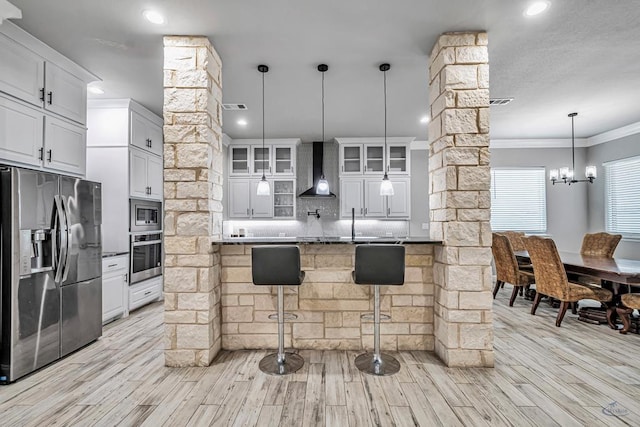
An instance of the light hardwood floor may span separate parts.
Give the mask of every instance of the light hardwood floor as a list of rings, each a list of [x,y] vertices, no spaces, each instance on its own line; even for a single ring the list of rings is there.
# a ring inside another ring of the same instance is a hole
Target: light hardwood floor
[[[497,296],[494,315],[496,360],[496,369],[449,369],[432,354],[424,352],[401,352],[396,356],[403,362],[400,374],[379,378],[361,374],[354,367],[355,352],[333,351],[300,351],[305,359],[304,369],[291,376],[279,378],[262,374],[256,366],[266,351],[222,352],[210,368],[171,368],[163,367],[162,306],[156,303],[106,327],[102,339],[65,359],[9,386],[0,387],[0,426],[41,426],[45,425],[102,426],[122,425],[171,426],[231,425],[236,426],[409,426],[456,425],[487,426],[512,425],[517,426],[640,425],[640,336],[633,334],[623,336],[605,327],[578,322],[576,316],[568,314],[560,329],[553,326],[556,312],[543,302],[535,317],[529,315],[530,303],[519,297],[511,309],[506,304],[510,290],[508,284]],[[617,416],[607,415],[605,410],[611,403]]]

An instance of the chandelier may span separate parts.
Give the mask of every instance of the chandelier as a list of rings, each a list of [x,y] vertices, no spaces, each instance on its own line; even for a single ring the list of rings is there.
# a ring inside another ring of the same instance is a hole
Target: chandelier
[[[551,169],[549,177],[553,185],[557,183],[571,184],[581,182],[586,182],[593,183],[593,182],[597,176],[597,171],[596,166],[592,165],[586,166],[585,171],[585,179],[580,179],[582,180],[575,179],[574,173],[575,169],[575,143],[574,122],[574,118],[578,113],[574,112],[567,115],[571,118],[572,137],[571,135],[572,168],[566,167],[562,167],[558,169]]]

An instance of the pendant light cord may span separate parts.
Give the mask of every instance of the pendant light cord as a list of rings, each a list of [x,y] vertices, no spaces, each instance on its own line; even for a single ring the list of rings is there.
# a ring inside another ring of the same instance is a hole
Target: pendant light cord
[[[265,176],[264,158],[265,154],[265,100],[265,74],[263,71],[262,76],[262,151],[262,163],[263,175],[262,177],[264,180]]]
[[[572,179],[575,179],[575,157],[574,138],[574,119],[575,115],[571,115],[572,125],[572,175],[573,173]]]
[[[384,100],[384,147],[383,160],[386,155],[387,151],[387,99],[386,76],[386,69],[383,73]],[[383,164],[385,178],[387,175],[387,167]]]
[[[322,104],[322,141],[324,144],[325,137],[324,118],[325,105],[324,98],[324,72],[322,72],[322,98],[321,96]]]

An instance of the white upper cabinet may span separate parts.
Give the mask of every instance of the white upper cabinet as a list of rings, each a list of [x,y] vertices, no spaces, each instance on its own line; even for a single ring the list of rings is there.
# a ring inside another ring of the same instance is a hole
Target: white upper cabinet
[[[163,190],[163,168],[161,158],[151,154],[135,148],[130,148],[130,196],[137,198],[157,200],[162,200]]]
[[[257,196],[257,187],[259,180],[255,179],[231,179],[228,184],[229,186],[229,198],[228,202],[230,218],[269,218],[273,217],[273,194],[268,196]],[[269,184],[273,187],[273,182]]]
[[[410,145],[412,138],[395,138],[387,138],[386,151],[384,141],[380,138],[336,138],[339,144],[340,172],[340,176],[353,175],[383,175],[386,171],[390,174],[395,174],[410,175]]]
[[[380,190],[381,180],[377,179],[364,179],[365,191],[364,195],[365,199],[365,217],[373,218],[380,217],[385,217],[387,212],[386,211],[385,196],[380,196]]]
[[[162,127],[153,122],[142,115],[135,111],[131,111],[131,116],[130,120],[131,126],[131,145],[160,156],[162,155],[163,146]]]
[[[0,27],[0,161],[84,177],[86,164],[86,114],[87,108],[86,85],[98,78],[33,37],[12,23],[5,20]]]
[[[299,139],[290,139],[266,140],[263,148],[262,140],[253,139],[249,140],[234,140],[228,147],[228,177],[241,177],[256,176],[261,177],[263,174],[268,177],[285,176],[295,177],[296,155],[296,148],[300,141]]]
[[[351,217],[352,209],[356,217],[364,217],[364,181],[361,179],[355,179],[345,178],[340,181],[340,197],[341,217]]]
[[[387,216],[395,218],[408,218],[411,216],[410,189],[410,178],[393,178],[392,181],[394,192],[394,196],[386,196],[387,210]]]
[[[79,176],[84,176],[86,163],[86,132],[85,128],[66,120],[45,114],[40,110],[0,95],[0,151],[0,159],[7,161]]]
[[[48,61],[45,66],[45,78],[44,89],[45,93],[44,106],[47,110],[58,114],[69,119],[82,124],[86,124],[86,85],[83,81],[67,71]]]
[[[0,87],[0,91],[56,114],[81,124],[86,124],[86,88],[87,82],[94,79],[84,80],[65,67],[43,57],[5,34],[0,34]],[[11,27],[4,29],[10,32],[16,32]]]
[[[4,92],[10,95],[23,100],[34,105],[42,106],[44,99],[44,59],[30,50],[19,44],[5,35],[0,33],[0,75],[0,91]]]
[[[86,162],[86,130],[83,128],[66,121],[50,116],[45,117],[44,136],[44,164],[47,168],[76,175],[84,175]]]

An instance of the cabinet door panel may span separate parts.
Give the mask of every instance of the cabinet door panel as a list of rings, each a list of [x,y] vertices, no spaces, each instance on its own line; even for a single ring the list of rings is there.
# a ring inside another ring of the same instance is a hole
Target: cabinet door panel
[[[139,152],[136,150],[131,149],[130,154],[130,160],[129,164],[130,168],[130,197],[147,198],[147,178],[148,174],[147,167],[147,156],[143,153]]]
[[[4,92],[30,103],[38,106],[42,106],[41,93],[44,83],[44,59],[2,34],[0,34],[0,78],[0,91]]]
[[[250,205],[251,201],[250,196],[250,189],[249,180],[229,180],[229,195],[228,193],[229,200],[228,205],[230,218],[248,218],[250,215]]]
[[[4,97],[0,97],[0,159],[22,163],[37,166],[41,164],[40,156],[40,152],[43,142],[43,114],[35,110]]]
[[[273,168],[273,175],[294,175],[295,152],[294,148],[289,146],[274,146],[273,149],[274,153]]]
[[[364,147],[365,154],[364,171],[365,174],[378,174],[383,173],[384,169],[384,145],[379,145],[365,144]]]
[[[262,146],[257,146],[252,149],[253,157],[253,162],[252,173],[255,175],[267,175],[271,174],[270,153],[270,147],[266,145],[263,149]]]
[[[102,283],[102,319],[103,323],[108,320],[118,316],[124,313],[123,289],[126,285],[125,280],[126,273],[107,276],[103,276]]]
[[[352,208],[355,209],[355,217],[361,217],[364,215],[363,198],[364,200],[363,191],[363,179],[343,179],[341,182],[340,200],[341,210],[341,216],[346,218],[351,217]]]
[[[257,188],[259,181],[255,179],[251,181],[250,191],[251,203],[251,216],[254,218],[269,218],[273,217],[273,182],[270,182],[271,191],[269,196],[257,196]]]
[[[384,196],[380,196],[380,191],[381,179],[367,179],[365,182],[365,217],[386,217]]]
[[[162,159],[152,155],[147,155],[147,182],[150,189],[149,194],[149,198],[158,200],[162,200],[163,192],[163,168]]]
[[[131,121],[131,145],[140,148],[144,150],[149,150],[148,144],[148,140],[147,121],[144,117],[137,113],[133,111],[130,113]]]
[[[408,179],[404,180],[392,180],[394,189],[394,196],[387,196],[388,212],[388,217],[410,217],[411,208],[410,203],[410,182]]]
[[[233,147],[229,147],[229,159],[230,163],[229,172],[230,175],[239,175],[248,176],[250,173],[250,150],[249,146],[235,146]]]
[[[86,130],[82,127],[70,123],[50,116],[45,117],[44,158],[44,165],[49,168],[74,174],[84,176],[86,167]]]
[[[408,144],[391,144],[388,146],[387,157],[387,172],[390,174],[408,174],[410,166],[410,150]]]
[[[362,174],[363,170],[363,164],[362,145],[340,145],[340,157],[341,169],[339,173],[348,175],[349,174]]]
[[[45,68],[45,108],[50,111],[54,112],[82,124],[86,124],[86,86],[83,81],[70,73],[47,61]]]
[[[148,125],[148,132],[150,143],[149,150],[153,153],[157,155],[163,155],[163,134],[162,127],[156,125],[155,123],[149,122]]]

